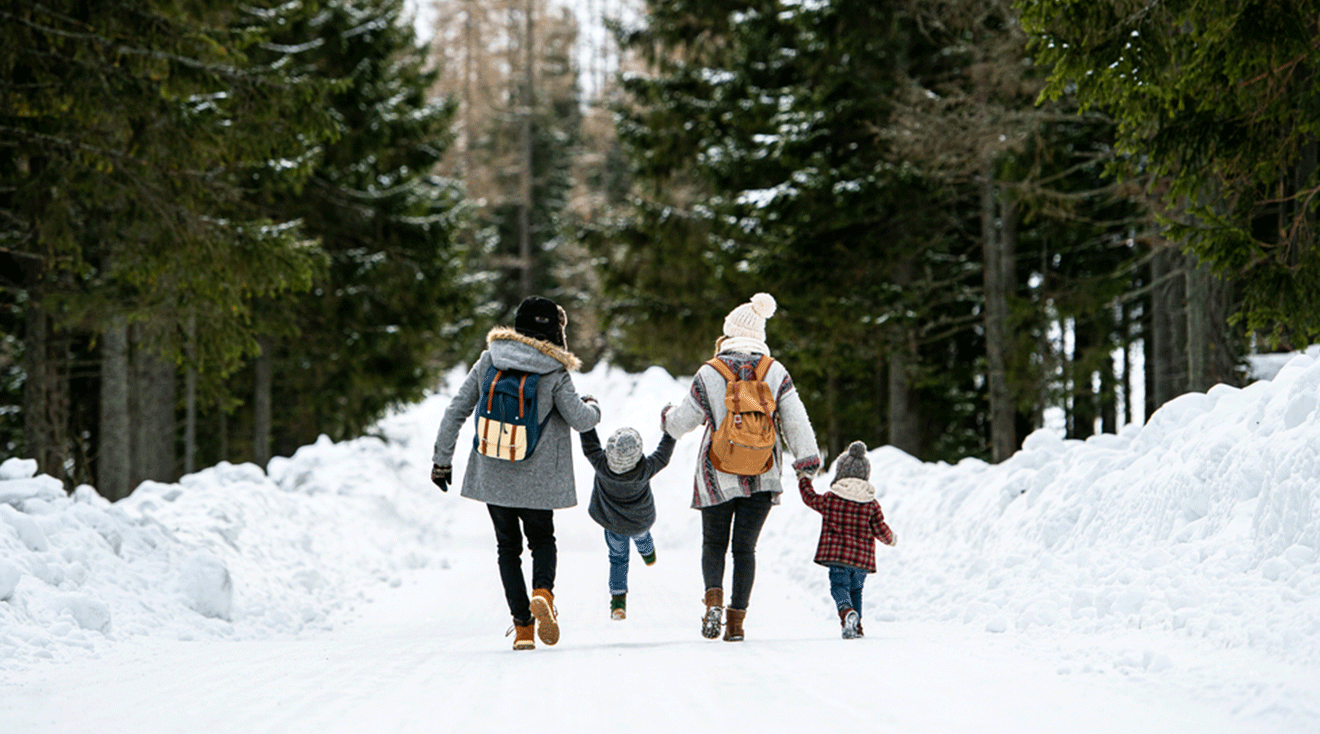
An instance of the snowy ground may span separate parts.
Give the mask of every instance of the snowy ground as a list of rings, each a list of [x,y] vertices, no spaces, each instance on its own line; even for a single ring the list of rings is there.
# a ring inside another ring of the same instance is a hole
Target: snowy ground
[[[670,467],[656,478],[658,564],[633,563],[627,621],[608,620],[604,539],[584,511],[589,467],[578,457],[579,508],[556,513],[561,558],[556,593],[564,636],[560,645],[513,653],[485,507],[428,483],[430,447],[452,380],[430,399],[380,423],[379,436],[334,445],[325,439],[267,467],[220,465],[170,485],[148,484],[112,506],[84,487],[70,499],[23,460],[0,465],[0,720],[4,734],[83,732],[494,732],[541,722],[543,731],[798,731],[805,726],[898,732],[1320,732],[1320,458],[1320,363],[1313,354],[1292,358],[1271,381],[1184,396],[1122,433],[1075,443],[1039,431],[1006,463],[924,464],[889,448],[872,451],[873,477],[899,546],[878,549],[879,571],[867,581],[864,640],[840,641],[823,569],[810,563],[820,522],[792,493],[772,512],[762,538],[746,642],[734,644],[700,638],[699,514],[688,508],[698,436],[681,440]],[[602,435],[629,423],[654,447],[660,406],[681,398],[687,382],[657,370],[634,376],[602,367],[576,380],[605,407]]]

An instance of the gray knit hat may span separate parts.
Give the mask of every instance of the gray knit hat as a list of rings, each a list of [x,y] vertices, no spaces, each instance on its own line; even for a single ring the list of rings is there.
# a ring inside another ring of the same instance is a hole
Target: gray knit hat
[[[868,447],[861,441],[855,441],[849,445],[848,449],[837,461],[835,467],[835,481],[846,478],[855,478],[863,480],[869,480],[870,468],[870,463],[866,455]]]
[[[629,427],[617,429],[609,438],[606,445],[606,451],[607,463],[611,471],[617,474],[624,474],[634,469],[641,460],[643,453],[642,439],[638,431]]]

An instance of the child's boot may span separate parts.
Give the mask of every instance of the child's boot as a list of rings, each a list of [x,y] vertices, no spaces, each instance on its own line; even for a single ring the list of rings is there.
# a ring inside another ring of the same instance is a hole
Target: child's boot
[[[557,622],[557,613],[553,604],[553,595],[548,589],[534,589],[530,604],[531,612],[536,622],[537,633],[543,643],[547,645],[555,645],[559,639],[559,626]]]
[[[513,628],[509,632],[516,633],[513,645],[513,650],[531,650],[535,648],[534,635],[535,625],[535,621],[532,619],[527,620],[525,624],[515,619]]]
[[[841,607],[838,611],[842,629],[842,639],[854,639],[861,636],[859,632],[860,618],[857,612],[849,607]]]
[[[728,608],[726,611],[726,622],[724,638],[725,641],[742,641],[744,638],[743,625],[746,613],[745,609],[741,609]]]
[[[702,636],[707,639],[716,639],[720,636],[721,620],[723,614],[722,589],[718,588],[711,588],[706,590],[704,601],[706,610],[702,620]]]
[[[626,617],[626,594],[612,595],[610,604],[611,616],[612,620],[624,620]]]
[[[644,562],[647,566],[651,566],[655,564],[656,560],[656,554],[654,550],[648,554],[644,554],[641,556]]]

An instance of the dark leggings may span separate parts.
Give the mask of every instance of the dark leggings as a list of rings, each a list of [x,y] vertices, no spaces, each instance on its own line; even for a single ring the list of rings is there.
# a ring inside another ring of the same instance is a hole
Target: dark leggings
[[[711,507],[702,508],[702,570],[706,589],[723,587],[725,557],[730,545],[730,533],[732,529],[732,553],[733,559],[732,592],[727,604],[730,608],[743,610],[747,608],[755,576],[755,548],[762,528],[772,506],[772,494],[768,492],[757,492],[750,497],[731,500]]]
[[[531,620],[529,596],[521,566],[522,542],[525,533],[532,560],[532,588],[553,590],[557,563],[557,552],[554,534],[553,511],[503,507],[487,504],[496,535],[499,570],[509,608],[516,623],[529,624]]]

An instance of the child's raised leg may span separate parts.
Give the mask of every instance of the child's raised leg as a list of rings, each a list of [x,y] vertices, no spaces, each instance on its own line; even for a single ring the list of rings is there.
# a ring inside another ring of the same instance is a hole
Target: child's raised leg
[[[620,620],[625,618],[625,613],[630,544],[630,537],[614,533],[609,530],[604,530],[609,559],[609,589],[611,596],[611,615],[613,619]]]
[[[647,566],[653,565],[656,561],[656,553],[653,539],[650,532],[647,531],[632,538],[640,555]]]

